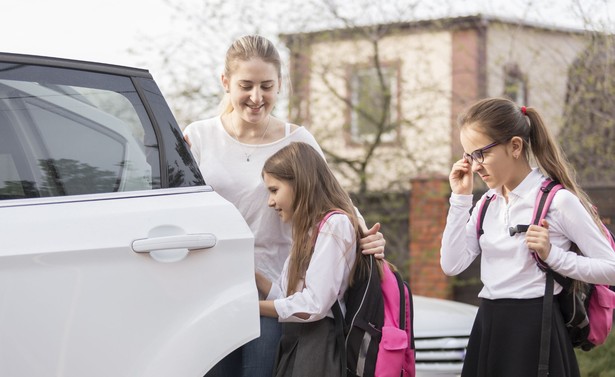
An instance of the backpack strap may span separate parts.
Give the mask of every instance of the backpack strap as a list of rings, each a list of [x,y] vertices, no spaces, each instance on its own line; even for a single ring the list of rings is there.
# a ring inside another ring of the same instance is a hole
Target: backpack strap
[[[325,214],[325,215],[318,224],[317,227],[316,232],[313,233],[312,240],[312,247],[314,247],[319,234],[322,228],[326,222],[332,215],[337,214],[344,214],[346,213],[341,210],[337,209],[333,209]]]
[[[491,201],[495,198],[495,194],[490,195],[486,197],[481,203],[478,214],[477,215],[476,227],[477,235],[477,239],[481,239],[480,238],[484,232],[483,227],[484,218],[489,205]]]
[[[318,231],[320,231],[325,222],[333,215],[337,213],[342,214],[344,214],[344,212],[340,210],[335,209],[325,214],[325,215],[318,225]]]
[[[539,225],[540,221],[545,218],[555,195],[559,190],[563,189],[564,186],[550,179],[546,179],[543,183],[537,196],[533,216],[532,224]],[[540,269],[552,275],[553,279],[565,289],[570,289],[573,279],[567,278],[556,272],[550,269],[547,263],[542,260],[536,253],[532,253],[532,255]],[[517,225],[517,228],[524,227],[521,225]]]
[[[393,273],[397,281],[398,286],[400,294],[400,305],[399,328],[404,331],[406,327],[406,323],[405,319],[406,315],[405,310],[406,305],[405,300],[405,285],[401,277],[398,272],[394,271]]]
[[[540,269],[546,273],[546,278],[545,291],[543,299],[543,304],[542,317],[538,371],[538,377],[545,377],[549,375],[549,365],[553,304],[554,282],[554,278],[560,282],[560,279],[564,280],[565,278],[551,270],[547,264],[541,260],[537,253],[531,253]],[[536,199],[532,223],[534,225],[539,225],[541,220],[545,218],[555,195],[564,186],[550,179],[546,179],[542,184]],[[522,225],[517,225],[516,231],[527,231],[527,227],[523,230],[519,229]],[[514,234],[511,227],[511,236],[515,235]]]
[[[536,198],[532,222],[533,225],[539,225],[541,220],[545,218],[555,195],[564,186],[550,179],[546,179],[543,183]],[[543,261],[539,257],[536,253],[531,253],[539,268],[543,271],[549,270],[549,266]],[[517,228],[521,227],[519,224]]]
[[[344,317],[342,313],[340,305],[338,300],[336,300],[331,309],[332,309],[335,324],[336,342],[337,347],[340,352],[340,369],[341,373],[340,376],[346,376],[347,367],[346,350],[345,344],[344,323]]]
[[[334,317],[336,338],[336,343],[337,347],[340,351],[340,369],[341,373],[340,376],[346,376],[347,366],[346,368],[347,363],[346,354],[344,326],[344,317],[341,310],[341,307],[338,300],[336,300],[331,309]],[[333,210],[328,212],[319,223],[317,229],[319,233],[325,222],[334,214],[339,213],[343,214],[342,210]],[[314,242],[318,235],[318,233],[315,234]]]
[[[539,356],[538,373],[538,377],[547,377],[549,374],[549,369],[550,347],[553,304],[553,299],[554,283],[553,276],[550,271],[547,271],[546,276],[545,294],[543,298],[542,319]]]

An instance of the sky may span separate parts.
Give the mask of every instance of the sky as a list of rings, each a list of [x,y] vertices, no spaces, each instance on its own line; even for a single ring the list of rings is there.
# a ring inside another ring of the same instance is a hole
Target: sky
[[[2,20],[0,24],[0,51],[72,58],[124,65],[135,65],[140,59],[127,53],[128,49],[137,45],[144,36],[153,38],[172,32],[173,25],[169,16],[169,9],[163,0],[20,0],[7,2],[2,8]]]
[[[170,7],[162,0],[12,0],[3,5],[0,27],[0,51],[39,54],[93,60],[126,65],[136,64],[141,59],[126,53],[128,49],[137,45],[142,37],[154,38],[180,32],[181,24],[172,20]],[[538,17],[542,19],[561,19],[564,24],[569,23],[563,13],[571,10],[570,0],[447,0],[445,6],[440,7],[441,11],[434,13],[433,9],[424,11],[437,15],[443,12],[466,13],[487,12],[524,17]],[[615,22],[615,0],[581,0],[582,3],[594,3],[599,5],[586,9],[588,13],[608,19]],[[349,5],[348,9],[358,9],[352,6],[352,1],[338,0],[340,4]],[[178,2],[199,3],[201,0],[170,0]],[[426,0],[421,4],[437,4],[439,0]],[[234,0],[240,7],[244,0]],[[278,0],[270,0],[262,3],[271,4]],[[397,3],[404,4],[403,0]]]
[[[147,68],[157,79],[157,67],[160,63],[155,55],[148,56],[139,46],[147,39],[150,45],[159,41],[177,40],[188,32],[187,22],[173,18],[174,13],[166,2],[199,7],[205,0],[12,0],[3,5],[0,27],[0,51],[71,58]],[[587,16],[597,18],[600,23],[615,27],[615,0],[386,0],[381,3],[374,0],[328,0],[341,5],[341,14],[355,17],[357,12],[367,15],[371,21],[386,22],[378,17],[374,18],[374,12],[370,7],[395,4],[407,8],[410,2],[420,1],[414,16],[426,18],[483,13],[507,17],[517,17],[524,20],[543,22],[547,20],[564,26],[571,26],[581,18],[574,4],[580,1],[586,8],[581,11]],[[259,21],[265,16],[277,19],[279,25],[289,26],[284,24],[285,15],[298,9],[287,0],[207,0],[211,3],[218,1],[223,7],[236,7],[230,12],[234,36],[242,32],[242,20],[250,16]],[[130,48],[139,50],[139,54],[128,52]],[[355,6],[362,1],[369,6]],[[263,19],[263,25],[272,24]],[[228,34],[230,30],[220,30]]]

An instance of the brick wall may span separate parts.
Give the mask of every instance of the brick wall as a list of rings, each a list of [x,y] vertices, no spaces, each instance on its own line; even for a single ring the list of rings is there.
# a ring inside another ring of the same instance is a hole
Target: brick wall
[[[409,260],[410,284],[414,294],[442,298],[450,298],[452,291],[449,285],[448,277],[443,273],[440,267],[440,246],[448,209],[448,199],[450,195],[450,187],[447,177],[434,177],[422,178],[412,179],[412,185],[409,208],[410,223]]]

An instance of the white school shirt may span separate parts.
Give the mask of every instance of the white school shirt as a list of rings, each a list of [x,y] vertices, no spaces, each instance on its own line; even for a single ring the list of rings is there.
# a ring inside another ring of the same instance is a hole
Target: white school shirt
[[[286,259],[280,278],[272,284],[267,300],[274,300],[274,305],[280,322],[311,322],[319,320],[326,316],[333,317],[331,310],[332,305],[339,300],[343,315],[345,312],[345,303],[343,297],[348,285],[349,276],[356,258],[356,238],[354,229],[348,216],[341,214],[333,214],[324,223],[318,235],[310,262],[304,280],[299,282],[301,289],[290,296],[286,297],[288,281],[288,266],[290,257]],[[296,313],[307,313],[311,316],[306,320],[293,316]]]
[[[191,143],[191,151],[197,162],[207,184],[212,186],[216,192],[236,206],[250,227],[255,239],[255,269],[274,282],[279,276],[286,258],[289,254],[292,239],[290,226],[280,221],[279,216],[267,203],[268,193],[263,181],[261,173],[265,161],[276,152],[292,142],[304,142],[311,145],[324,157],[323,153],[313,136],[302,126],[290,133],[290,124],[286,124],[286,137],[271,143],[259,145],[243,144],[227,133],[222,124],[220,116],[195,122],[185,128],[184,134],[188,136]],[[251,154],[250,161],[246,161],[246,153]]]
[[[484,285],[478,296],[488,299],[515,298],[522,299],[543,297],[545,287],[545,275],[537,266],[525,241],[525,233],[509,236],[509,227],[521,224],[531,224],[535,202],[540,186],[546,178],[534,169],[509,195],[507,204],[501,192],[501,188],[489,190],[480,200],[470,216],[469,211],[472,205],[472,195],[451,195],[449,211],[442,241],[441,256],[441,266],[445,274],[452,276],[463,272],[480,253],[481,256],[481,279]],[[563,275],[590,283],[615,285],[615,254],[605,237],[576,196],[566,190],[560,190],[555,196],[546,217],[549,225],[549,235],[552,246],[546,262],[552,269]],[[486,195],[497,195],[490,204],[484,218],[483,226],[484,232],[478,242],[476,230],[476,221],[479,205]],[[580,256],[569,250],[571,240],[577,244],[585,256]],[[555,282],[555,294],[563,288]]]

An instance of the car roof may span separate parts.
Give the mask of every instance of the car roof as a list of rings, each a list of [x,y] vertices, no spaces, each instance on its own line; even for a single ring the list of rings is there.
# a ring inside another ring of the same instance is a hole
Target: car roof
[[[0,52],[0,62],[20,64],[26,64],[82,70],[136,77],[153,78],[147,69],[95,62],[81,60],[35,55],[22,54],[14,53]]]

